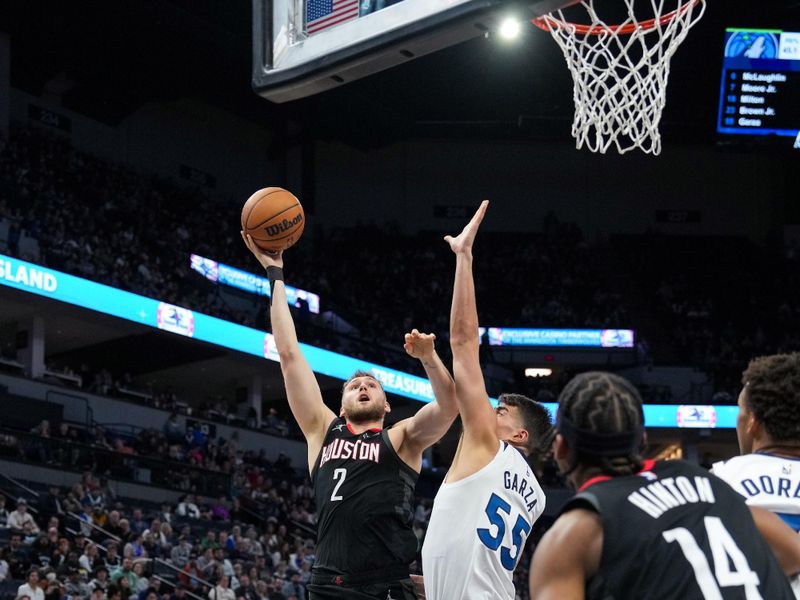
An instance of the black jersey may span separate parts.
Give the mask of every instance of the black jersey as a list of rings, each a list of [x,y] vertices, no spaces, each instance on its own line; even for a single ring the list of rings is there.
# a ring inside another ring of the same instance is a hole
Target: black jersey
[[[586,482],[579,493],[564,506],[564,512],[576,508],[587,508],[600,514],[603,530],[603,546],[599,572],[587,585],[587,600],[693,599],[792,600],[794,596],[787,580],[768,546],[759,533],[748,508],[741,497],[723,481],[701,468],[682,461],[646,461],[644,470],[639,475],[623,477],[599,477]]]
[[[390,574],[408,576],[408,566],[416,557],[418,542],[412,530],[414,491],[418,474],[400,459],[389,441],[387,430],[369,430],[360,434],[353,433],[344,418],[336,418],[329,428],[312,473],[318,521],[318,538],[314,568],[315,572],[336,573],[358,577],[375,572],[377,579]]]

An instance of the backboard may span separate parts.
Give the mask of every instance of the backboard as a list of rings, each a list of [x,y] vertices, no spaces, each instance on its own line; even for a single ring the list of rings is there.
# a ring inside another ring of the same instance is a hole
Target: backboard
[[[252,83],[255,91],[271,101],[281,103],[315,94],[487,33],[496,28],[501,19],[511,16],[527,20],[577,2],[575,0],[253,0],[253,66]]]

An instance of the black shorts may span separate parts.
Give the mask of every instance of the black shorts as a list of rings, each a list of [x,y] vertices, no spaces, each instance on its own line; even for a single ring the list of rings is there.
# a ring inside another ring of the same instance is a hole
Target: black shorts
[[[333,583],[309,583],[307,587],[309,594],[309,600],[416,600],[416,596],[411,579],[403,579],[390,582],[377,583],[347,584],[338,585]]]

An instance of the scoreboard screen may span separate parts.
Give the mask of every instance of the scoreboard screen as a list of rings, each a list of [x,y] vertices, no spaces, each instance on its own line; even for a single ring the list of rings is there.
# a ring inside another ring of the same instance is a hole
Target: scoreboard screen
[[[772,135],[785,140],[785,145],[800,149],[800,32],[756,29],[727,29],[722,73],[717,130],[719,134],[757,136]]]

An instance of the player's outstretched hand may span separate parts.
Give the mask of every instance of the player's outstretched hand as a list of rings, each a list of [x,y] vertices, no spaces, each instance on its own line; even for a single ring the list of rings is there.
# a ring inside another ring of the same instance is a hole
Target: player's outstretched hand
[[[417,329],[413,329],[411,333],[405,333],[404,348],[409,355],[422,361],[429,360],[432,356],[434,352],[434,343],[436,338],[435,334],[430,334],[420,333]]]
[[[250,235],[240,231],[241,235],[247,248],[252,252],[262,266],[266,269],[267,267],[272,266],[283,268],[283,263],[282,252],[272,253],[267,252],[259,248],[252,239]]]
[[[489,200],[484,200],[470,221],[457,237],[445,236],[444,239],[450,246],[455,254],[470,252],[479,227],[484,217],[486,211],[489,204]]]
[[[424,585],[424,580],[422,575],[411,574],[410,577],[414,585],[416,594],[418,600],[426,600]]]

